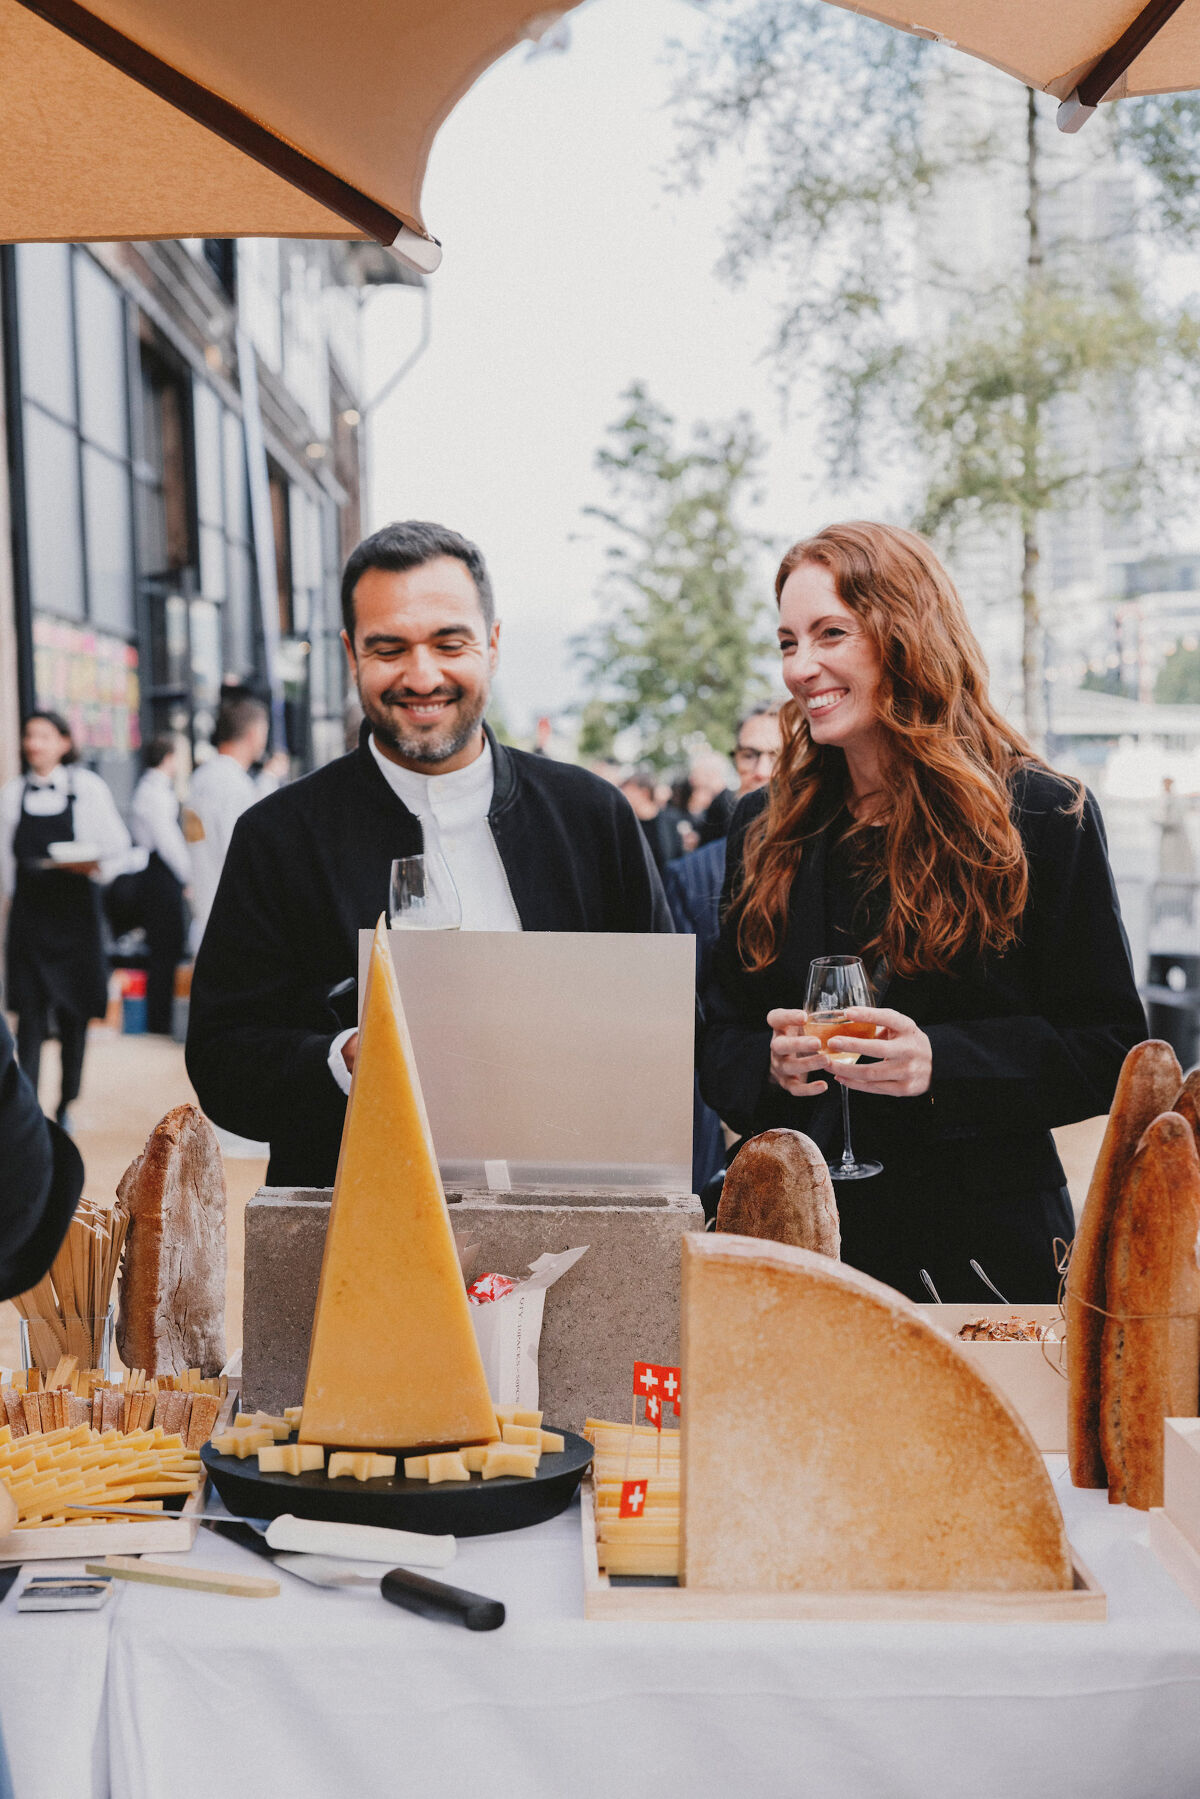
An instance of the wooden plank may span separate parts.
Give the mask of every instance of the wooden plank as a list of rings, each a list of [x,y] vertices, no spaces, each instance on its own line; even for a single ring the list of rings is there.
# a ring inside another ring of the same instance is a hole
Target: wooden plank
[[[1091,1572],[1073,1550],[1074,1589],[1027,1593],[997,1592],[757,1592],[729,1593],[691,1588],[614,1586],[598,1564],[593,1486],[587,1479],[581,1488],[581,1529],[584,1582],[584,1616],[591,1620],[698,1621],[785,1619],[817,1621],[926,1621],[1014,1623],[1037,1622],[1097,1622],[1107,1618],[1106,1596]]]
[[[280,1584],[276,1578],[255,1576],[222,1570],[202,1569],[148,1561],[126,1556],[110,1555],[101,1560],[87,1562],[86,1571],[91,1574],[108,1575],[120,1579],[197,1591],[248,1597],[271,1597],[279,1595]]]

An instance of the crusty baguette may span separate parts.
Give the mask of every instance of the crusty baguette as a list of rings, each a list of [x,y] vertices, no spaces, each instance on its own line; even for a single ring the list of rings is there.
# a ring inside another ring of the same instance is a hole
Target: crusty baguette
[[[1181,1073],[1174,1051],[1164,1041],[1150,1040],[1134,1047],[1125,1058],[1072,1251],[1065,1304],[1068,1351],[1068,1450],[1072,1483],[1079,1487],[1105,1487],[1109,1484],[1100,1441],[1100,1362],[1104,1320],[1106,1256],[1110,1223],[1120,1200],[1124,1176],[1146,1128],[1154,1118],[1168,1109],[1179,1092]]]
[[[1126,1177],[1124,1191],[1110,1228],[1106,1270],[1107,1317],[1103,1320],[1101,1372],[1101,1440],[1109,1481],[1109,1501],[1144,1509],[1163,1505],[1163,1419],[1169,1416],[1196,1417],[1200,1398],[1200,1268],[1197,1264],[1197,1239],[1200,1234],[1200,1162],[1190,1124],[1170,1111],[1154,1119],[1145,1132]]]
[[[1181,1087],[1170,1108],[1184,1118],[1191,1126],[1200,1154],[1200,1067],[1192,1069],[1186,1076]]]
[[[205,1375],[217,1374],[223,1364],[226,1260],[226,1194],[220,1149],[212,1126],[194,1104],[176,1106],[154,1129],[141,1156],[127,1169],[118,1187],[118,1202],[129,1216],[119,1288],[120,1304],[116,1335],[122,1361],[153,1376],[199,1365]]]
[[[840,1252],[840,1222],[832,1184],[824,1155],[806,1135],[792,1129],[776,1128],[764,1132],[743,1145],[725,1176],[716,1222],[717,1231],[776,1241],[838,1259]]]

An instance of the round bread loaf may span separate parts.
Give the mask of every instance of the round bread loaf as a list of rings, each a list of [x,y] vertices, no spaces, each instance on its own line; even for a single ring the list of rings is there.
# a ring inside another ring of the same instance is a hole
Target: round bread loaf
[[[777,1127],[762,1133],[744,1144],[726,1174],[717,1213],[716,1230],[775,1241],[838,1259],[840,1255],[839,1217],[833,1187],[824,1156],[813,1141],[799,1131]]]

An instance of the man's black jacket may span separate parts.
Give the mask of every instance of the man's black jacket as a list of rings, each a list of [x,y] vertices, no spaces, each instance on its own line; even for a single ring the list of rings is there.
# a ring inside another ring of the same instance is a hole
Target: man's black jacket
[[[357,974],[359,929],[373,926],[386,905],[391,860],[423,852],[422,825],[393,792],[372,756],[365,725],[356,750],[260,801],[237,822],[195,967],[186,1066],[203,1108],[217,1124],[253,1139],[271,1141],[268,1181],[282,1185],[329,1185],[335,1171],[346,1102],[326,1064],[339,1023],[327,1000],[332,987]],[[489,734],[495,772],[489,822],[524,930],[670,932],[673,924],[633,809],[614,787],[578,767],[503,747]]]
[[[0,1013],[0,1301],[29,1290],[47,1272],[64,1237],[84,1185],[84,1169],[80,1154],[70,1138],[42,1114],[33,1086],[17,1064],[12,1036]]]

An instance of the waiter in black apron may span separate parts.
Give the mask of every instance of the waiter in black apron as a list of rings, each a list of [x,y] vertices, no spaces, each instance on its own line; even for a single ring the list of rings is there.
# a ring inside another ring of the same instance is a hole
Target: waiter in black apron
[[[101,788],[118,830],[124,831],[108,790],[94,773],[73,768],[76,752],[69,728],[59,715],[40,711],[29,716],[23,728],[22,751],[27,771],[21,782],[20,809],[11,843],[15,880],[8,930],[6,1002],[18,1016],[17,1049],[22,1069],[36,1088],[42,1043],[56,1034],[61,1044],[62,1082],[57,1121],[66,1128],[68,1109],[80,1091],[88,1020],[104,1016],[107,1003],[107,967],[102,943],[100,886],[89,877],[99,868],[99,860],[48,868],[50,845],[83,840],[88,827],[79,814],[97,810],[91,784]]]

